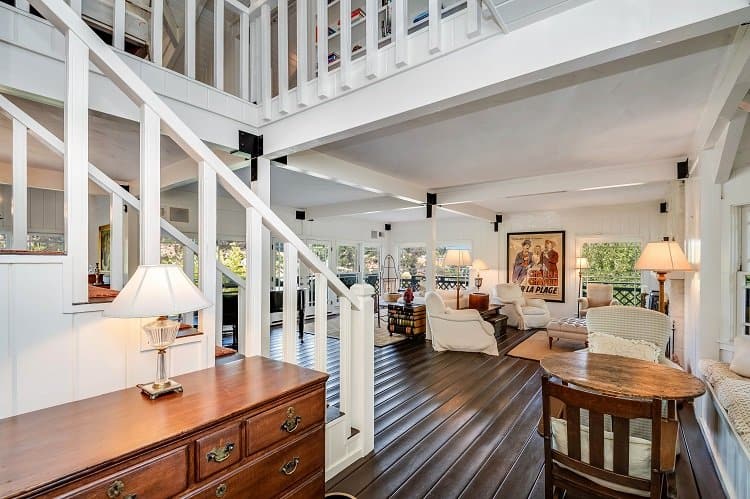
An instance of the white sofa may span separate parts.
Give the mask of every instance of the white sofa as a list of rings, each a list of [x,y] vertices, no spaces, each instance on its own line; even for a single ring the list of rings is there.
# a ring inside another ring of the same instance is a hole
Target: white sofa
[[[519,285],[514,283],[500,283],[491,288],[491,303],[502,306],[501,312],[508,317],[508,325],[515,327],[521,330],[526,330],[534,328],[544,328],[550,322],[550,314],[546,302],[541,299],[531,299],[524,297],[523,293]]]
[[[497,344],[494,334],[494,327],[489,323],[483,320],[479,312],[473,309],[455,310],[446,306],[441,296],[434,292],[428,292],[425,297],[426,310],[432,336],[432,346],[435,351],[446,351],[444,350],[471,352],[480,352],[495,356],[499,355]]]

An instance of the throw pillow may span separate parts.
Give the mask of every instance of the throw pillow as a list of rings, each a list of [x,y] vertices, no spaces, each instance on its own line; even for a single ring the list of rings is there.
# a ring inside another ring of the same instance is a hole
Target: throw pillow
[[[734,351],[732,360],[730,364],[730,370],[737,374],[746,377],[750,377],[750,337],[744,336],[737,336],[734,340]]]
[[[608,334],[595,332],[588,333],[589,352],[614,355],[638,359],[650,362],[657,363],[659,360],[660,349],[654,343],[643,340],[631,340]]]

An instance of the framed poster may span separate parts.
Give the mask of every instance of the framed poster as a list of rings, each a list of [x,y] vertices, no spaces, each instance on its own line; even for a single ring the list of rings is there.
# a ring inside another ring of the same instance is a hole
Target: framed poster
[[[105,225],[99,227],[99,240],[98,244],[99,254],[99,270],[103,273],[109,273],[110,269],[110,260],[111,238],[111,229],[109,224]]]
[[[508,282],[518,283],[527,298],[538,298],[554,302],[564,302],[565,298],[565,231],[543,231],[537,232],[507,233],[507,268]]]

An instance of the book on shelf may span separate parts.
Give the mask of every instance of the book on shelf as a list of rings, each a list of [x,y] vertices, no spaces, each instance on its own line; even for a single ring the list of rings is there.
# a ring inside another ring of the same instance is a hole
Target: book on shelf
[[[426,10],[419,12],[413,19],[413,24],[415,24],[419,22],[428,17],[429,13],[427,10]]]
[[[334,52],[330,52],[328,55],[328,63],[330,64],[338,60],[340,56],[339,55],[338,53]]]
[[[355,8],[355,9],[351,11],[351,19],[352,23],[353,23],[361,19],[365,19],[365,11],[361,8]],[[337,26],[338,25],[342,24],[340,18],[337,22]]]

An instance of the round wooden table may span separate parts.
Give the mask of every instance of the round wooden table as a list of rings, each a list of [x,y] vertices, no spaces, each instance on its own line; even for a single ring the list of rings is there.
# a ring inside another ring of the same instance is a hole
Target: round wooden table
[[[682,370],[636,359],[613,355],[597,354],[581,351],[549,355],[541,361],[541,366],[545,371],[567,383],[599,392],[606,395],[642,399],[660,399],[678,401],[695,399],[705,393],[705,385],[700,379]]]

